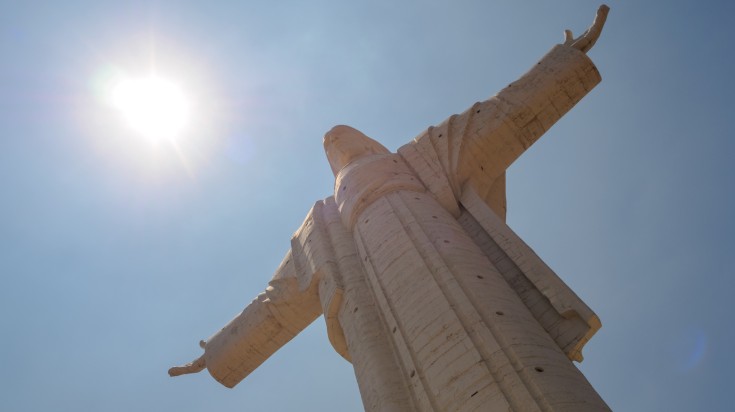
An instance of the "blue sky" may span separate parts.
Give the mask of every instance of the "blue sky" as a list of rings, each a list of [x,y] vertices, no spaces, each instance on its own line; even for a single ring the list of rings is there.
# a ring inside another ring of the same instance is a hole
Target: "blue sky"
[[[362,410],[351,366],[330,348],[321,318],[231,391],[204,374],[170,379],[165,370],[199,355],[198,342],[217,330],[263,289],[288,247],[289,239],[315,200],[329,196],[334,182],[321,145],[322,134],[336,124],[350,124],[395,150],[427,127],[488,97],[522,74],[571,28],[578,35],[591,21],[598,4],[582,1],[314,1],[185,2],[4,2],[0,16],[0,298],[0,411],[255,410]],[[599,314],[604,326],[587,346],[581,369],[613,409],[629,411],[729,410],[731,372],[735,367],[732,292],[735,288],[734,104],[732,2],[667,1],[609,2],[611,12],[601,39],[590,53],[604,81],[508,170],[508,223]],[[198,127],[174,146],[164,142],[156,145],[131,133],[103,99],[109,73],[145,74],[153,65],[160,74],[176,78],[193,98]]]

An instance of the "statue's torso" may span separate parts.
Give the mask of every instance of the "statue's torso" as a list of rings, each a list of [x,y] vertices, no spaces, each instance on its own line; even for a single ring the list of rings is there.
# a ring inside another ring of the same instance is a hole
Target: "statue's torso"
[[[351,230],[373,298],[411,397],[417,409],[431,411],[460,410],[544,410],[570,384],[592,388],[541,326],[498,270],[451,213],[444,208],[425,188],[398,154],[365,156],[345,167],[338,175],[335,196],[343,223]]]

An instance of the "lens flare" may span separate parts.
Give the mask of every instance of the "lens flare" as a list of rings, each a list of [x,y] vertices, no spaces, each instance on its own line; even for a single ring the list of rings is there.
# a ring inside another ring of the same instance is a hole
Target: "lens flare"
[[[675,333],[677,334],[671,336],[667,343],[669,357],[673,360],[672,364],[678,372],[686,373],[698,367],[706,358],[709,341],[707,333],[700,328],[694,327],[683,327]]]

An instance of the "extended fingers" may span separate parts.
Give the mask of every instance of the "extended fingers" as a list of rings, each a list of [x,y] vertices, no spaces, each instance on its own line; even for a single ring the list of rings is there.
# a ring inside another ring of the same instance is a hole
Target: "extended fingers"
[[[601,34],[602,30],[607,18],[609,11],[609,7],[603,3],[598,9],[594,20],[592,25],[585,34],[585,38],[587,42],[581,50],[585,52],[589,51],[594,45]]]
[[[571,42],[567,38],[565,42],[566,45],[570,45],[586,53],[588,51],[592,48],[601,34],[602,30],[607,18],[609,11],[609,7],[603,3],[598,9],[594,20],[591,26],[577,39]]]
[[[199,372],[206,367],[206,362],[203,355],[192,362],[182,366],[177,366],[173,367],[168,370],[168,374],[172,377],[179,376],[179,375],[195,373]]]

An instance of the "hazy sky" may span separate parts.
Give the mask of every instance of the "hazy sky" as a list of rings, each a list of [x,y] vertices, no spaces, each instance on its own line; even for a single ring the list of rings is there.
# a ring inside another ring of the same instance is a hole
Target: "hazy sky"
[[[85,2],[3,2],[0,11],[0,234],[0,410],[7,411],[356,411],[362,408],[351,366],[330,348],[322,317],[231,391],[205,373],[170,379],[166,369],[199,356],[198,342],[219,329],[263,289],[289,246],[289,239],[315,201],[331,194],[333,179],[320,142],[324,133],[335,124],[350,124],[394,150],[428,127],[490,96],[521,75],[563,37],[565,27],[579,34],[590,24],[598,4],[586,1],[396,1],[335,1]],[[604,81],[508,170],[508,224],[596,311],[604,326],[585,348],[581,369],[614,411],[731,410],[735,302],[735,168],[733,2],[661,1],[610,1],[611,11],[603,35],[590,54]],[[145,75],[152,69],[179,82],[192,101],[192,128],[175,143],[150,141],[132,133],[107,101],[110,78]]]

